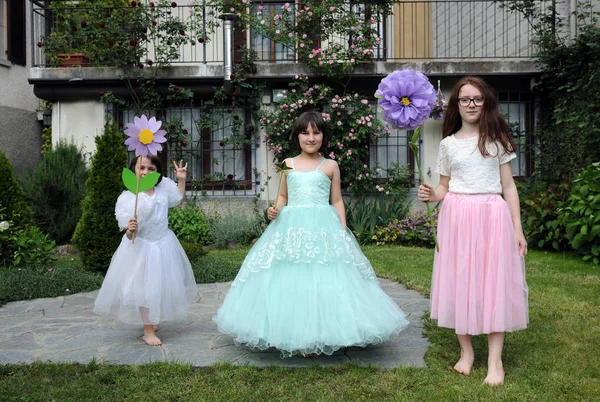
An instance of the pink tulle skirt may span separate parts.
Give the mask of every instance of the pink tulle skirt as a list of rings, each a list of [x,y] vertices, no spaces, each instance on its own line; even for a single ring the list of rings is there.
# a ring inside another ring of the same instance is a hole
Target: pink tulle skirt
[[[431,292],[431,317],[438,320],[438,326],[452,328],[460,335],[468,334],[473,335],[515,331],[526,328],[528,321],[528,290],[525,278],[524,258],[519,254],[515,239],[514,229],[508,205],[499,194],[465,194],[447,193],[442,204],[438,221],[438,241],[440,250],[435,256]]]

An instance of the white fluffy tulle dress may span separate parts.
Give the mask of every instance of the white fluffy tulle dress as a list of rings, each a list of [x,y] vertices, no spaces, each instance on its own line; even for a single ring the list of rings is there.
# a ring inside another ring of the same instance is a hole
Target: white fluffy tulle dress
[[[233,337],[236,343],[263,350],[273,347],[279,349],[284,357],[299,354],[331,354],[340,348],[380,343],[402,330],[408,323],[402,310],[380,287],[371,265],[362,252],[352,233],[343,227],[334,207],[329,204],[331,179],[318,168],[309,171],[293,170],[287,176],[288,202],[249,252],[222,305],[214,319],[220,331]]]
[[[138,230],[134,243],[124,235],[120,244],[114,255],[94,305],[94,312],[103,315],[111,314],[127,324],[157,324],[161,322],[186,319],[188,306],[197,300],[197,289],[192,269],[185,252],[175,235],[168,227],[168,208],[177,206],[183,197],[177,186],[171,179],[163,177],[152,195],[140,193],[138,199]],[[124,231],[127,227],[129,219],[133,216],[135,195],[125,190],[118,198],[115,211],[119,226]],[[147,309],[147,318],[142,318],[141,308]]]

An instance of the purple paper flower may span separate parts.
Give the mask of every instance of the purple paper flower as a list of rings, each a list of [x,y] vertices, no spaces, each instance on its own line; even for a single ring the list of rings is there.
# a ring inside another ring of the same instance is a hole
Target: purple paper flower
[[[429,118],[431,112],[432,106],[436,99],[436,91],[424,74],[413,70],[396,71],[383,78],[375,94],[378,99],[378,104],[382,111],[384,120],[397,128],[409,130],[413,130],[420,126],[423,122]]]
[[[162,150],[162,146],[160,144],[167,141],[165,136],[166,131],[161,129],[162,121],[157,121],[155,117],[148,119],[145,114],[140,117],[134,117],[134,123],[127,123],[127,129],[123,132],[130,137],[125,142],[129,151],[135,150],[135,155],[140,156],[147,157],[148,153],[155,155]]]

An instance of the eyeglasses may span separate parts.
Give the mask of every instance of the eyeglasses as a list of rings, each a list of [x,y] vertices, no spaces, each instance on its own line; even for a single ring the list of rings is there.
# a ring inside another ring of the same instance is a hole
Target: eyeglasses
[[[479,107],[483,105],[484,103],[484,98],[480,97],[477,97],[473,98],[458,98],[458,102],[461,107],[469,107],[471,103],[472,101],[474,105],[474,106]]]

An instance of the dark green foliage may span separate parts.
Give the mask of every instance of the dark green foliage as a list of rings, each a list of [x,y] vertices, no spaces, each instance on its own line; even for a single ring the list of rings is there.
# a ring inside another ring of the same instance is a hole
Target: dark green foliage
[[[115,205],[118,197],[122,192],[124,188],[121,177],[122,170],[127,164],[127,154],[123,145],[123,134],[113,125],[107,125],[102,135],[96,137],[96,151],[94,155],[86,184],[86,195],[82,205],[82,216],[77,225],[73,239],[74,243],[81,252],[82,260],[86,268],[98,272],[105,273],[108,268],[110,260],[122,237],[115,216]]]
[[[0,270],[0,305],[13,301],[64,296],[76,293],[91,291],[99,288],[103,280],[103,276],[85,271],[72,262],[64,259],[48,265],[30,266]]]
[[[600,162],[596,162],[591,165],[582,171],[580,175],[574,180],[574,186],[560,219],[566,230],[566,237],[569,241],[569,245],[575,250],[584,256],[583,259],[592,261],[596,264],[600,264]]]
[[[26,202],[21,185],[16,176],[13,169],[4,152],[0,149],[0,206],[4,207],[4,219],[13,221],[15,225],[22,227],[31,223],[31,218],[32,214],[30,209]]]
[[[87,178],[87,170],[83,154],[72,144],[60,143],[50,151],[45,153],[42,159],[35,169],[28,172],[28,179],[24,186],[25,193],[32,210],[35,223],[46,233],[59,244],[63,244],[69,241],[81,216],[81,203],[85,195],[85,182]]]
[[[600,102],[600,28],[597,24],[598,19],[591,2],[577,2],[577,10],[573,13],[577,20],[577,33],[571,41],[571,34],[565,35],[567,29],[565,13],[557,12],[555,4],[550,6],[531,0],[520,1],[512,0],[504,5],[523,14],[530,21],[536,34],[537,57],[542,73],[539,84],[536,88],[540,99],[538,125],[536,135],[539,142],[539,157],[537,169],[542,179],[555,183],[560,181],[563,175],[573,178],[590,163],[600,160],[600,114],[598,110]]]
[[[187,256],[190,261],[195,261],[200,257],[206,255],[208,251],[200,244],[191,242],[182,241],[181,244]]]
[[[526,182],[518,183],[519,192],[521,203],[521,216],[523,231],[530,247],[533,248],[563,250],[567,249],[568,241],[565,237],[565,232],[564,227],[559,224],[559,217],[568,199],[571,189],[571,181],[566,175],[559,183],[553,184],[543,181],[539,181],[534,178]]]
[[[20,231],[12,238],[15,250],[14,251],[12,264],[15,266],[36,265],[46,266],[54,260],[53,254],[56,244],[54,240],[49,239],[48,235],[43,233],[37,226],[30,226],[26,229]]]
[[[11,265],[14,257],[15,243],[13,237],[23,231],[23,227],[16,226],[12,220],[7,220],[4,213],[6,209],[0,205],[0,267],[8,266]]]
[[[197,259],[192,263],[192,267],[195,277],[196,283],[211,283],[232,281],[239,271],[240,265],[220,256],[216,254],[208,254]]]
[[[11,264],[14,256],[15,245],[12,237],[18,233],[31,223],[31,211],[25,200],[21,185],[16,176],[13,169],[4,152],[0,149],[0,221],[4,229],[0,229],[0,266],[7,266]]]
[[[411,203],[406,201],[404,197],[393,197],[382,195],[378,195],[371,198],[359,197],[346,200],[345,204],[346,218],[347,226],[354,234],[360,244],[367,244],[373,241],[373,237],[377,230],[377,226],[383,226],[395,219],[403,219],[410,210]]]
[[[200,207],[195,206],[191,203],[187,203],[183,208],[179,207],[170,209],[169,214],[169,227],[176,235],[181,242],[185,242],[198,243],[204,245],[208,245],[211,240],[211,230],[209,220]]]
[[[224,249],[232,245],[245,245],[250,244],[252,240],[257,239],[262,234],[266,227],[267,223],[264,218],[264,214],[260,213],[245,213],[240,211],[224,215],[212,219],[212,236],[214,246],[220,249]]]

